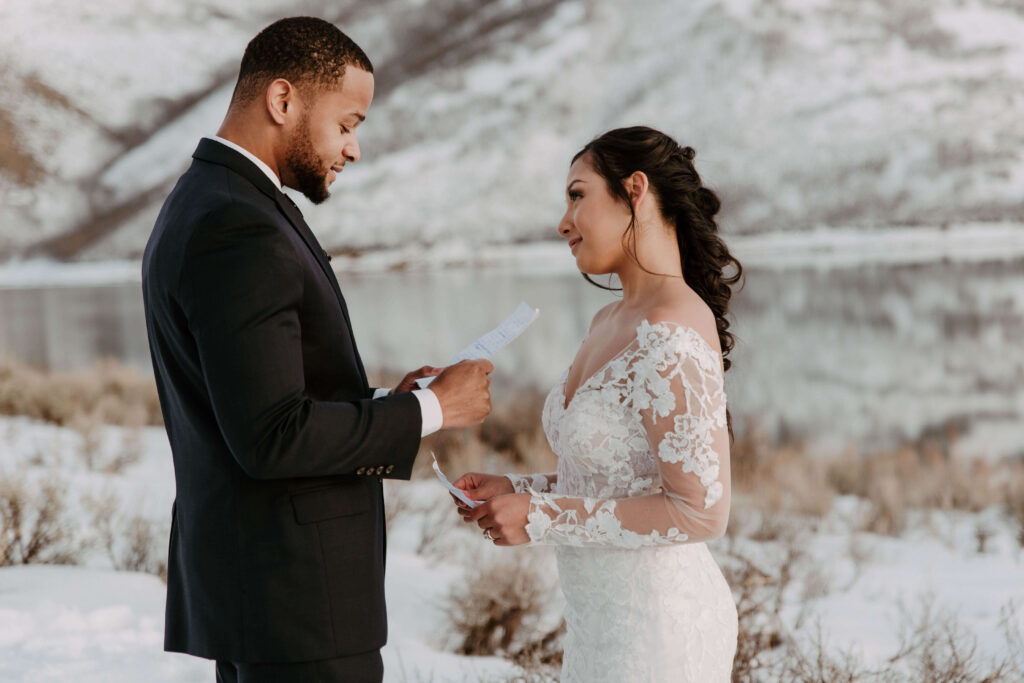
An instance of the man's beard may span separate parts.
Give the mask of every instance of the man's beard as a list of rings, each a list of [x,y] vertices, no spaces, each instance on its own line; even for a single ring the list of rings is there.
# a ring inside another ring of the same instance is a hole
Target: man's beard
[[[304,114],[300,120],[297,131],[292,137],[285,157],[285,161],[294,178],[294,189],[299,191],[314,204],[319,204],[325,201],[329,196],[327,184],[327,175],[330,170],[325,170],[311,143],[308,115]]]

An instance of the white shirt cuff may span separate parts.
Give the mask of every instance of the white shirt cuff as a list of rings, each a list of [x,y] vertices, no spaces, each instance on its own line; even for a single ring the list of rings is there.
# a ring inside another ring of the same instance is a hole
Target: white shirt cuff
[[[373,399],[381,398],[390,395],[392,389],[388,388],[376,388],[373,395]]]
[[[438,431],[443,425],[443,416],[441,407],[439,401],[434,393],[429,389],[412,390],[412,392],[419,402],[421,410],[422,422],[421,438]]]

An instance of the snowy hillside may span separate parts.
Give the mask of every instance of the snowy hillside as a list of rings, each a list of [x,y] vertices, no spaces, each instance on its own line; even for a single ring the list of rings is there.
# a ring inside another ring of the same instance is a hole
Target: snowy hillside
[[[510,0],[488,3],[465,0],[387,0],[376,3],[262,0],[241,13],[229,0],[74,3],[67,0],[7,0],[0,9],[0,23],[11,29],[0,55],[0,257],[47,250],[63,258],[132,258],[140,253],[161,200],[187,164],[198,137],[217,130],[245,43],[261,26],[282,15],[312,13],[332,18],[367,49],[377,68],[377,97],[362,132],[363,161],[345,172],[330,203],[303,209],[327,248],[338,251],[444,243],[480,244],[531,241],[552,236],[569,156],[593,135],[613,126],[644,123],[664,129],[698,150],[697,167],[725,199],[724,225],[735,234],[823,227],[933,225],[1018,219],[1024,179],[1024,132],[1017,123],[1024,112],[1024,4],[1003,0],[877,0],[852,4],[837,0],[712,0],[605,3],[594,0]]]

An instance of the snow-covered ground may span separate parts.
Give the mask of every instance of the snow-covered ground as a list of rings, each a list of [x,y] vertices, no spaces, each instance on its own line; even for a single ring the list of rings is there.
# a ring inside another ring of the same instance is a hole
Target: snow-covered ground
[[[786,630],[800,640],[810,640],[819,624],[829,651],[853,651],[867,663],[881,667],[898,646],[900,604],[914,611],[924,599],[938,613],[955,614],[985,656],[1006,656],[1008,647],[999,624],[1007,607],[1017,606],[1016,626],[1024,630],[1024,558],[1016,537],[1018,529],[994,507],[978,513],[919,511],[905,536],[894,538],[853,531],[863,500],[840,496],[824,519],[799,531],[800,559],[791,564],[794,588],[786,592],[782,615]],[[77,681],[87,683],[206,681],[214,677],[211,662],[162,652],[163,583],[153,575],[114,571],[102,552],[91,551],[81,566],[19,566],[0,569],[0,679],[7,681]],[[517,667],[498,657],[469,657],[452,654],[458,642],[446,614],[447,595],[474,567],[513,559],[509,550],[490,547],[456,518],[446,494],[433,478],[408,482],[387,482],[388,493],[398,509],[389,534],[388,577],[390,640],[384,651],[387,681],[498,681],[514,679]],[[122,503],[120,514],[140,514],[164,530],[174,488],[169,448],[161,428],[148,428],[141,434],[142,458],[117,475],[90,471],[82,458],[80,437],[72,431],[19,418],[1,418],[0,423],[0,472],[21,477],[27,482],[61,480],[73,519],[84,525],[81,497],[113,491]],[[724,566],[734,551],[768,567],[781,550],[771,542],[757,542],[742,534],[709,544]],[[121,449],[126,432],[119,428],[102,428],[97,458],[101,461]],[[544,576],[553,577],[551,549],[520,549]],[[545,587],[552,599],[543,617],[556,621],[562,608],[552,584]],[[976,531],[980,523],[991,532],[984,553],[978,553]]]

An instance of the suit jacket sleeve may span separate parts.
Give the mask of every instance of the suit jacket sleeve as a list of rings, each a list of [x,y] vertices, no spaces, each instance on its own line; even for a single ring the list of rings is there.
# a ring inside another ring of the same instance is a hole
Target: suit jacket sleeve
[[[303,263],[290,240],[263,215],[236,206],[207,215],[187,245],[179,286],[182,307],[194,339],[217,424],[235,460],[250,477],[264,479],[351,474],[361,467],[386,467],[391,478],[409,478],[420,439],[421,421],[419,403],[411,393],[375,400],[368,396],[353,401],[321,401],[312,399],[305,391],[300,315],[304,283]]]

